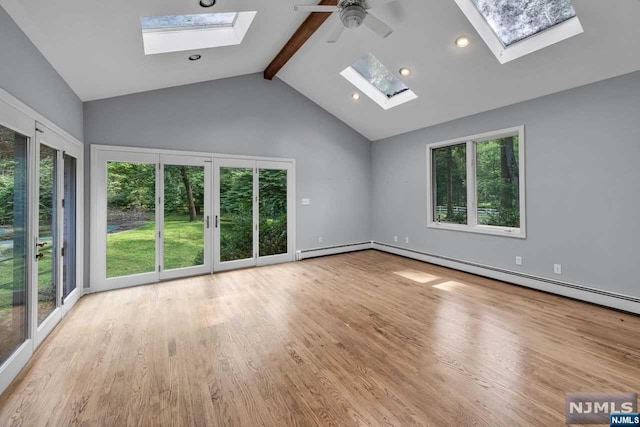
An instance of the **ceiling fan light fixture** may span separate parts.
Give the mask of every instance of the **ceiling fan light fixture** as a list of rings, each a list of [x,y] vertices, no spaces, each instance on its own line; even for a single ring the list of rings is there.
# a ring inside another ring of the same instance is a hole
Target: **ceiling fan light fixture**
[[[465,35],[460,35],[462,36],[457,37],[455,41],[455,45],[460,48],[464,48],[470,45],[470,41],[469,37]]]
[[[352,5],[343,8],[340,12],[340,18],[344,26],[349,29],[355,29],[361,26],[367,16],[367,12],[365,8],[359,5]]]

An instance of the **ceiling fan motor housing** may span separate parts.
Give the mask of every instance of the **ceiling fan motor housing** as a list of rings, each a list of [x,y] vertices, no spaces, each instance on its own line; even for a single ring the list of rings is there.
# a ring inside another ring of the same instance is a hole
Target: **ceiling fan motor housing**
[[[367,14],[365,7],[360,3],[356,3],[354,4],[348,5],[342,8],[340,12],[340,18],[344,26],[349,29],[354,29],[359,27],[363,22]]]

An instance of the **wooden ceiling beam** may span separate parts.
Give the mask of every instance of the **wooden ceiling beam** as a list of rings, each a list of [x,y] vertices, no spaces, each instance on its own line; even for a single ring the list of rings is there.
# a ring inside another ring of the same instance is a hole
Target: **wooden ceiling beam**
[[[276,56],[267,67],[264,72],[264,78],[270,80],[274,77],[317,30],[329,17],[332,13],[316,12],[312,12],[300,26]],[[338,0],[321,0],[318,5],[328,5],[333,6],[337,5]]]

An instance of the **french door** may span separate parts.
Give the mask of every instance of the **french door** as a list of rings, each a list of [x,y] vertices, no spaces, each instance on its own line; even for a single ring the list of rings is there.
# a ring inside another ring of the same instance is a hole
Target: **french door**
[[[210,204],[211,160],[206,157],[174,155],[162,155],[140,152],[106,151],[99,153],[95,160],[96,176],[96,193],[100,196],[94,198],[92,215],[98,227],[92,251],[98,255],[93,258],[95,265],[92,269],[92,283],[100,291],[150,283],[174,278],[211,272],[211,223]]]
[[[33,259],[32,280],[37,286],[33,296],[33,315],[32,322],[36,329],[34,336],[36,347],[45,338],[62,317],[79,297],[81,292],[77,285],[77,227],[76,220],[77,216],[78,158],[81,154],[80,148],[66,141],[42,125],[37,125],[35,155],[36,162],[35,173],[35,198],[38,202],[34,208],[35,220],[34,235],[35,254]]]
[[[218,271],[283,262],[293,261],[294,233],[293,208],[294,201],[292,163],[231,159],[214,159],[214,270]]]
[[[164,280],[179,277],[209,273],[211,269],[211,216],[210,212],[211,196],[210,192],[211,172],[211,160],[206,158],[175,155],[160,155],[160,182],[161,186],[160,209],[162,213],[158,236],[160,240],[160,279]]]

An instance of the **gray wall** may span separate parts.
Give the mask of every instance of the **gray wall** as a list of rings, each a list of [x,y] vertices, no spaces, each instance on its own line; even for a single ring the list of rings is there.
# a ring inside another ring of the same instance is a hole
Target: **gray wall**
[[[265,81],[260,73],[84,103],[85,138],[86,144],[103,144],[289,158],[296,158],[297,222],[297,249],[303,249],[366,241],[370,241],[370,143],[366,139],[287,85],[279,80]],[[311,206],[300,206],[302,197],[311,199]],[[323,244],[318,243],[319,236],[323,236]]]
[[[638,272],[640,229],[640,72],[631,74],[416,131],[374,143],[372,149],[372,238],[377,241],[459,259],[579,284],[634,296],[640,296]],[[527,231],[526,240],[426,228],[426,144],[513,126],[525,124]],[[553,273],[553,263],[563,264],[563,274],[559,276]],[[524,266],[515,266],[515,255],[524,256]],[[410,237],[410,245],[403,244],[406,236]],[[393,235],[399,235],[399,243],[394,243]]]
[[[0,9],[0,64],[0,87],[14,96],[78,139],[83,140],[83,109],[81,101],[49,63],[1,6]]]

